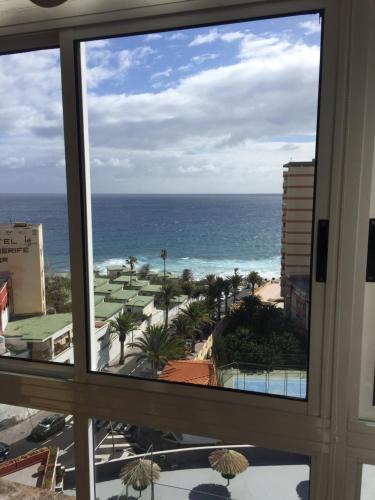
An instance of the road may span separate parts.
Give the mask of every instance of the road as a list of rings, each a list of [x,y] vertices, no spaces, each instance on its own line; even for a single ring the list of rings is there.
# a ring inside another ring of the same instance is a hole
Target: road
[[[7,443],[10,447],[10,451],[8,459],[12,459],[33,449],[45,446],[57,446],[59,449],[59,462],[67,468],[74,468],[74,422],[72,416],[67,416],[65,428],[61,431],[47,438],[43,441],[33,441],[29,439],[30,432],[42,419],[51,414],[51,413],[43,411],[37,413],[28,419],[0,432],[0,441]],[[95,439],[96,443],[101,442],[107,433],[106,429],[102,428],[95,432]]]

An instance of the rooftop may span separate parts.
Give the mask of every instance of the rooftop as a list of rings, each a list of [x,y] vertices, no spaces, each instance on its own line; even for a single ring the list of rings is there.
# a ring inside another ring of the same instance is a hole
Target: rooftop
[[[112,265],[107,267],[107,271],[121,271],[129,269],[124,265]]]
[[[104,285],[108,283],[110,281],[106,278],[102,277],[95,277],[94,280],[94,289],[96,289],[96,288]]]
[[[126,305],[131,306],[135,306],[144,307],[151,303],[154,300],[152,296],[151,296],[138,295],[127,301]]]
[[[113,283],[123,284],[125,283],[129,283],[131,279],[132,278],[128,275],[122,275],[124,274],[120,275],[120,276],[113,280]]]
[[[116,301],[120,300],[125,302],[129,300],[138,295],[138,291],[136,290],[120,290],[112,294],[108,297],[112,300],[116,300]]]
[[[129,282],[130,283],[126,286],[130,286],[135,288],[138,289],[144,288],[144,287],[149,285],[150,283],[149,281],[145,280],[139,280],[133,279],[131,283]]]
[[[95,289],[94,293],[97,294],[110,295],[122,289],[122,285],[113,283],[107,283],[102,285]]]
[[[44,341],[59,331],[71,325],[72,323],[72,317],[70,313],[60,313],[56,314],[50,314],[13,321],[9,322],[4,333],[6,337],[21,337],[21,339],[28,342],[39,341]]]
[[[142,288],[142,292],[159,293],[163,292],[162,291],[162,285],[154,285],[150,284]]]
[[[94,304],[96,305],[102,302],[103,302],[105,297],[102,295],[94,295]]]
[[[173,303],[183,303],[189,299],[189,296],[187,295],[178,295],[180,296],[175,296],[172,300]]]
[[[315,166],[315,161],[314,159],[311,161],[303,161],[299,162],[295,161],[291,161],[283,165],[283,168],[296,167],[308,167]]]
[[[159,377],[159,379],[174,382],[182,382],[210,386],[217,386],[217,381],[215,369],[213,362],[209,360],[197,360],[179,360],[169,361]]]
[[[121,304],[117,302],[102,302],[95,306],[95,319],[104,320],[106,320],[110,318],[122,310],[123,304]]]

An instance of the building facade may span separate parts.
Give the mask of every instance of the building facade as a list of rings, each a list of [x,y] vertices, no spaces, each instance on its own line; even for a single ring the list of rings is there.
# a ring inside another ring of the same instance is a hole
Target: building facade
[[[314,160],[309,162],[290,162],[284,165],[283,182],[282,225],[281,268],[281,296],[284,297],[286,313],[305,331],[308,327],[309,294],[310,278],[311,248],[313,209],[315,166]]]
[[[11,314],[15,316],[40,315],[46,313],[45,285],[44,266],[43,243],[42,224],[16,223],[14,224],[0,224],[0,276],[4,273],[8,273],[11,280],[12,295]]]

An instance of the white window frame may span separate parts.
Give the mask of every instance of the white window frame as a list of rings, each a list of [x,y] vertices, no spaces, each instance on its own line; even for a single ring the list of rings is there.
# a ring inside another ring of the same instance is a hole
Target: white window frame
[[[362,225],[352,237],[359,215],[375,210],[369,199],[361,199],[362,190],[371,186],[373,163],[369,165],[373,121],[366,115],[365,107],[374,103],[374,93],[369,90],[368,83],[374,81],[370,68],[373,34],[370,30],[375,6],[350,0],[239,0],[230,3],[219,0],[183,0],[176,2],[165,0],[156,5],[144,1],[141,6],[81,19],[81,27],[68,28],[54,20],[53,30],[36,35],[20,34],[35,29],[32,25],[20,27],[18,34],[1,39],[1,53],[60,46],[68,193],[68,209],[71,256],[75,367],[0,359],[1,402],[11,404],[74,414],[75,442],[78,499],[94,498],[94,467],[92,451],[91,417],[132,422],[142,425],[303,453],[311,456],[310,500],[358,498],[358,491],[348,486],[349,478],[357,477],[358,464],[367,452],[375,460],[375,427],[360,419],[374,416],[359,406],[361,377],[348,377],[348,365],[356,375],[364,361],[366,340],[353,348],[355,336],[354,319],[361,321],[364,308],[364,287],[355,271],[345,274],[348,265],[356,263],[363,269],[365,253],[357,248],[366,238]],[[312,320],[310,334],[309,398],[307,402],[118,377],[88,372],[89,348],[87,341],[93,322],[92,264],[89,172],[84,172],[88,161],[87,115],[81,112],[77,78],[76,40],[129,33],[138,33],[203,24],[299,13],[321,9],[325,11],[325,29],[320,110],[317,192],[315,219],[330,219],[330,231],[327,284],[314,283],[315,261],[313,265]],[[353,91],[365,92],[367,100],[351,107],[347,101]],[[358,162],[358,171],[350,167],[353,159]],[[349,277],[345,288],[340,280],[341,276]],[[360,291],[354,303],[354,291]],[[344,471],[348,473],[345,480],[341,479]],[[339,381],[349,382],[341,387]],[[363,144],[363,133],[368,141]],[[366,363],[375,363],[371,357]]]

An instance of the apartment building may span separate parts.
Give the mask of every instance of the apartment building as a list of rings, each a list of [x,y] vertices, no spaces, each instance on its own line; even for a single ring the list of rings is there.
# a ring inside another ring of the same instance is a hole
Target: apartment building
[[[315,161],[308,162],[290,162],[284,165],[283,180],[282,221],[281,268],[281,294],[284,298],[285,311],[303,330],[307,331],[308,325],[309,292],[311,257],[311,247],[313,212],[314,183],[315,173]]]
[[[44,269],[43,235],[41,224],[29,224],[21,222],[11,224],[0,224],[0,273],[7,273],[11,281],[12,298],[11,309],[10,313],[15,316],[39,315],[45,314],[46,310]]]

